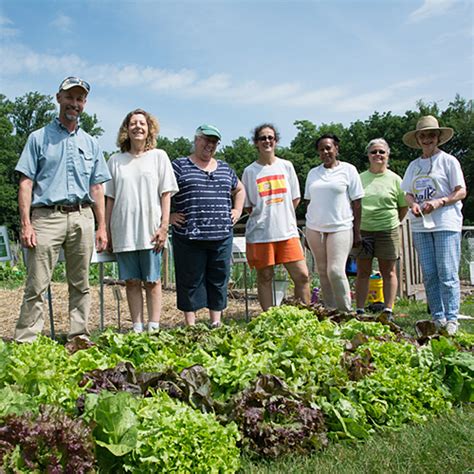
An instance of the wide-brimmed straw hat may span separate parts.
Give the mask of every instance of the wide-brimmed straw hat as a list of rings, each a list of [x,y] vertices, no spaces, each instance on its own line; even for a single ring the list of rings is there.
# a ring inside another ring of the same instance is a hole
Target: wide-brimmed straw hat
[[[420,118],[416,125],[416,130],[405,133],[402,139],[404,143],[408,146],[412,148],[421,148],[416,138],[416,133],[422,131],[435,130],[439,130],[440,132],[439,140],[438,145],[441,145],[447,142],[452,138],[454,134],[454,129],[447,127],[439,127],[438,120],[433,116],[429,115]]]

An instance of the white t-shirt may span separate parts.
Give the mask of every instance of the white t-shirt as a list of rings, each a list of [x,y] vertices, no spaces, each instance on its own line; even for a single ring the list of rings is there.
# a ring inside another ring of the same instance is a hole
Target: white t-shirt
[[[114,204],[111,219],[111,230],[114,252],[120,252],[150,249],[155,247],[151,240],[161,223],[161,197],[163,193],[169,192],[173,195],[179,190],[172,167],[168,156],[164,150],[153,149],[136,158],[128,152],[114,154],[107,162],[112,179],[105,184],[105,195],[114,199]]]
[[[292,163],[277,157],[275,162],[270,165],[261,165],[255,162],[245,168],[242,178],[246,193],[245,207],[252,207],[252,212],[246,224],[246,238],[248,243],[258,243],[282,241],[298,236],[298,232],[295,212],[292,200],[300,198],[300,190],[297,176]]]
[[[401,184],[402,190],[414,196],[417,203],[421,205],[428,200],[441,198],[450,195],[457,186],[466,187],[465,181],[459,161],[455,157],[440,150],[440,152],[430,158],[418,158],[409,164]],[[462,228],[462,204],[460,200],[454,204],[441,207],[430,213],[436,227],[428,229],[423,226],[423,218],[415,217],[412,212],[409,212],[411,227],[413,232],[454,231],[460,232]]]
[[[308,205],[306,217],[306,226],[310,229],[322,232],[335,232],[353,229],[353,214],[351,202],[364,196],[363,188],[360,177],[355,166],[346,162],[340,162],[335,168],[325,168],[323,164],[310,170],[306,181],[304,198],[310,201]]]

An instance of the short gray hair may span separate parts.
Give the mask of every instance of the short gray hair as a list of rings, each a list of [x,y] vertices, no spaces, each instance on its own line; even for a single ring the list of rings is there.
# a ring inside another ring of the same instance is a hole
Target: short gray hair
[[[382,145],[386,150],[389,155],[390,153],[390,148],[387,142],[384,138],[376,138],[374,139],[373,139],[368,143],[366,147],[365,152],[368,153],[372,146],[377,145]]]

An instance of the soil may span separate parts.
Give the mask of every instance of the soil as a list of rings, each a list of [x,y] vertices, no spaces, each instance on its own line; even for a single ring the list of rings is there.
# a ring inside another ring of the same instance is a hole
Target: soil
[[[125,288],[117,286],[104,286],[104,328],[113,327],[125,331],[131,330],[132,325],[125,294]],[[0,337],[8,339],[13,337],[14,330],[23,296],[23,287],[14,290],[0,289],[0,317],[2,321],[0,329]],[[69,327],[69,320],[67,308],[68,304],[68,292],[66,283],[53,283],[51,287],[52,294],[54,321],[54,327],[56,334],[67,334]],[[183,314],[176,308],[176,294],[174,290],[163,290],[163,299],[161,325],[165,329],[185,324]],[[223,314],[223,322],[230,319],[245,319],[245,300],[240,291],[229,294],[228,307]],[[100,286],[92,286],[91,291],[92,300],[89,327],[91,332],[98,330],[100,326]],[[254,294],[249,297],[249,318],[260,313],[260,307]],[[45,324],[43,334],[51,335],[48,311],[48,305],[46,301],[44,306],[45,316]],[[197,322],[209,322],[208,310],[202,310],[197,313]],[[119,324],[117,302],[114,294],[117,290],[121,296],[120,307],[120,326]]]
[[[107,285],[104,288],[104,328],[110,327],[117,328],[124,332],[132,329],[131,319],[127,304],[124,287]],[[12,339],[23,295],[23,287],[14,290],[0,289],[0,319],[2,323],[0,327],[0,338]],[[69,320],[67,308],[68,302],[67,284],[63,283],[53,283],[51,287],[53,304],[54,326],[56,334],[67,334],[69,327]],[[184,325],[184,318],[182,314],[176,307],[176,295],[175,290],[163,290],[163,298],[161,322],[161,327],[165,329]],[[245,319],[245,300],[243,290],[229,291],[228,306],[223,315],[223,322],[232,319]],[[92,300],[89,327],[91,333],[100,329],[100,286],[92,286],[91,291]],[[260,307],[255,294],[251,292],[249,296],[249,319],[260,313]],[[474,296],[474,286],[463,284],[461,288],[462,298]],[[47,302],[45,301],[44,309],[45,313],[45,324],[43,334],[51,335]],[[207,310],[202,310],[197,313],[197,321],[207,323],[209,319]],[[120,308],[120,324],[118,314],[118,307],[115,292],[121,295]]]

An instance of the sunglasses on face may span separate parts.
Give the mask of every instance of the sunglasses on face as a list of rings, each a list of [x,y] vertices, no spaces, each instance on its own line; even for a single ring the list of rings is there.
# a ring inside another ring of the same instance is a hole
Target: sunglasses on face
[[[75,77],[68,77],[61,83],[60,90],[64,89],[65,87],[69,88],[73,86],[79,86],[85,88],[89,93],[90,91],[90,84],[85,81],[79,78]]]
[[[267,141],[267,140],[271,142],[275,140],[275,137],[273,136],[259,136],[258,139],[258,141],[262,142]]]
[[[378,154],[385,155],[386,153],[386,151],[384,150],[372,150],[371,149],[370,154],[374,155]]]

